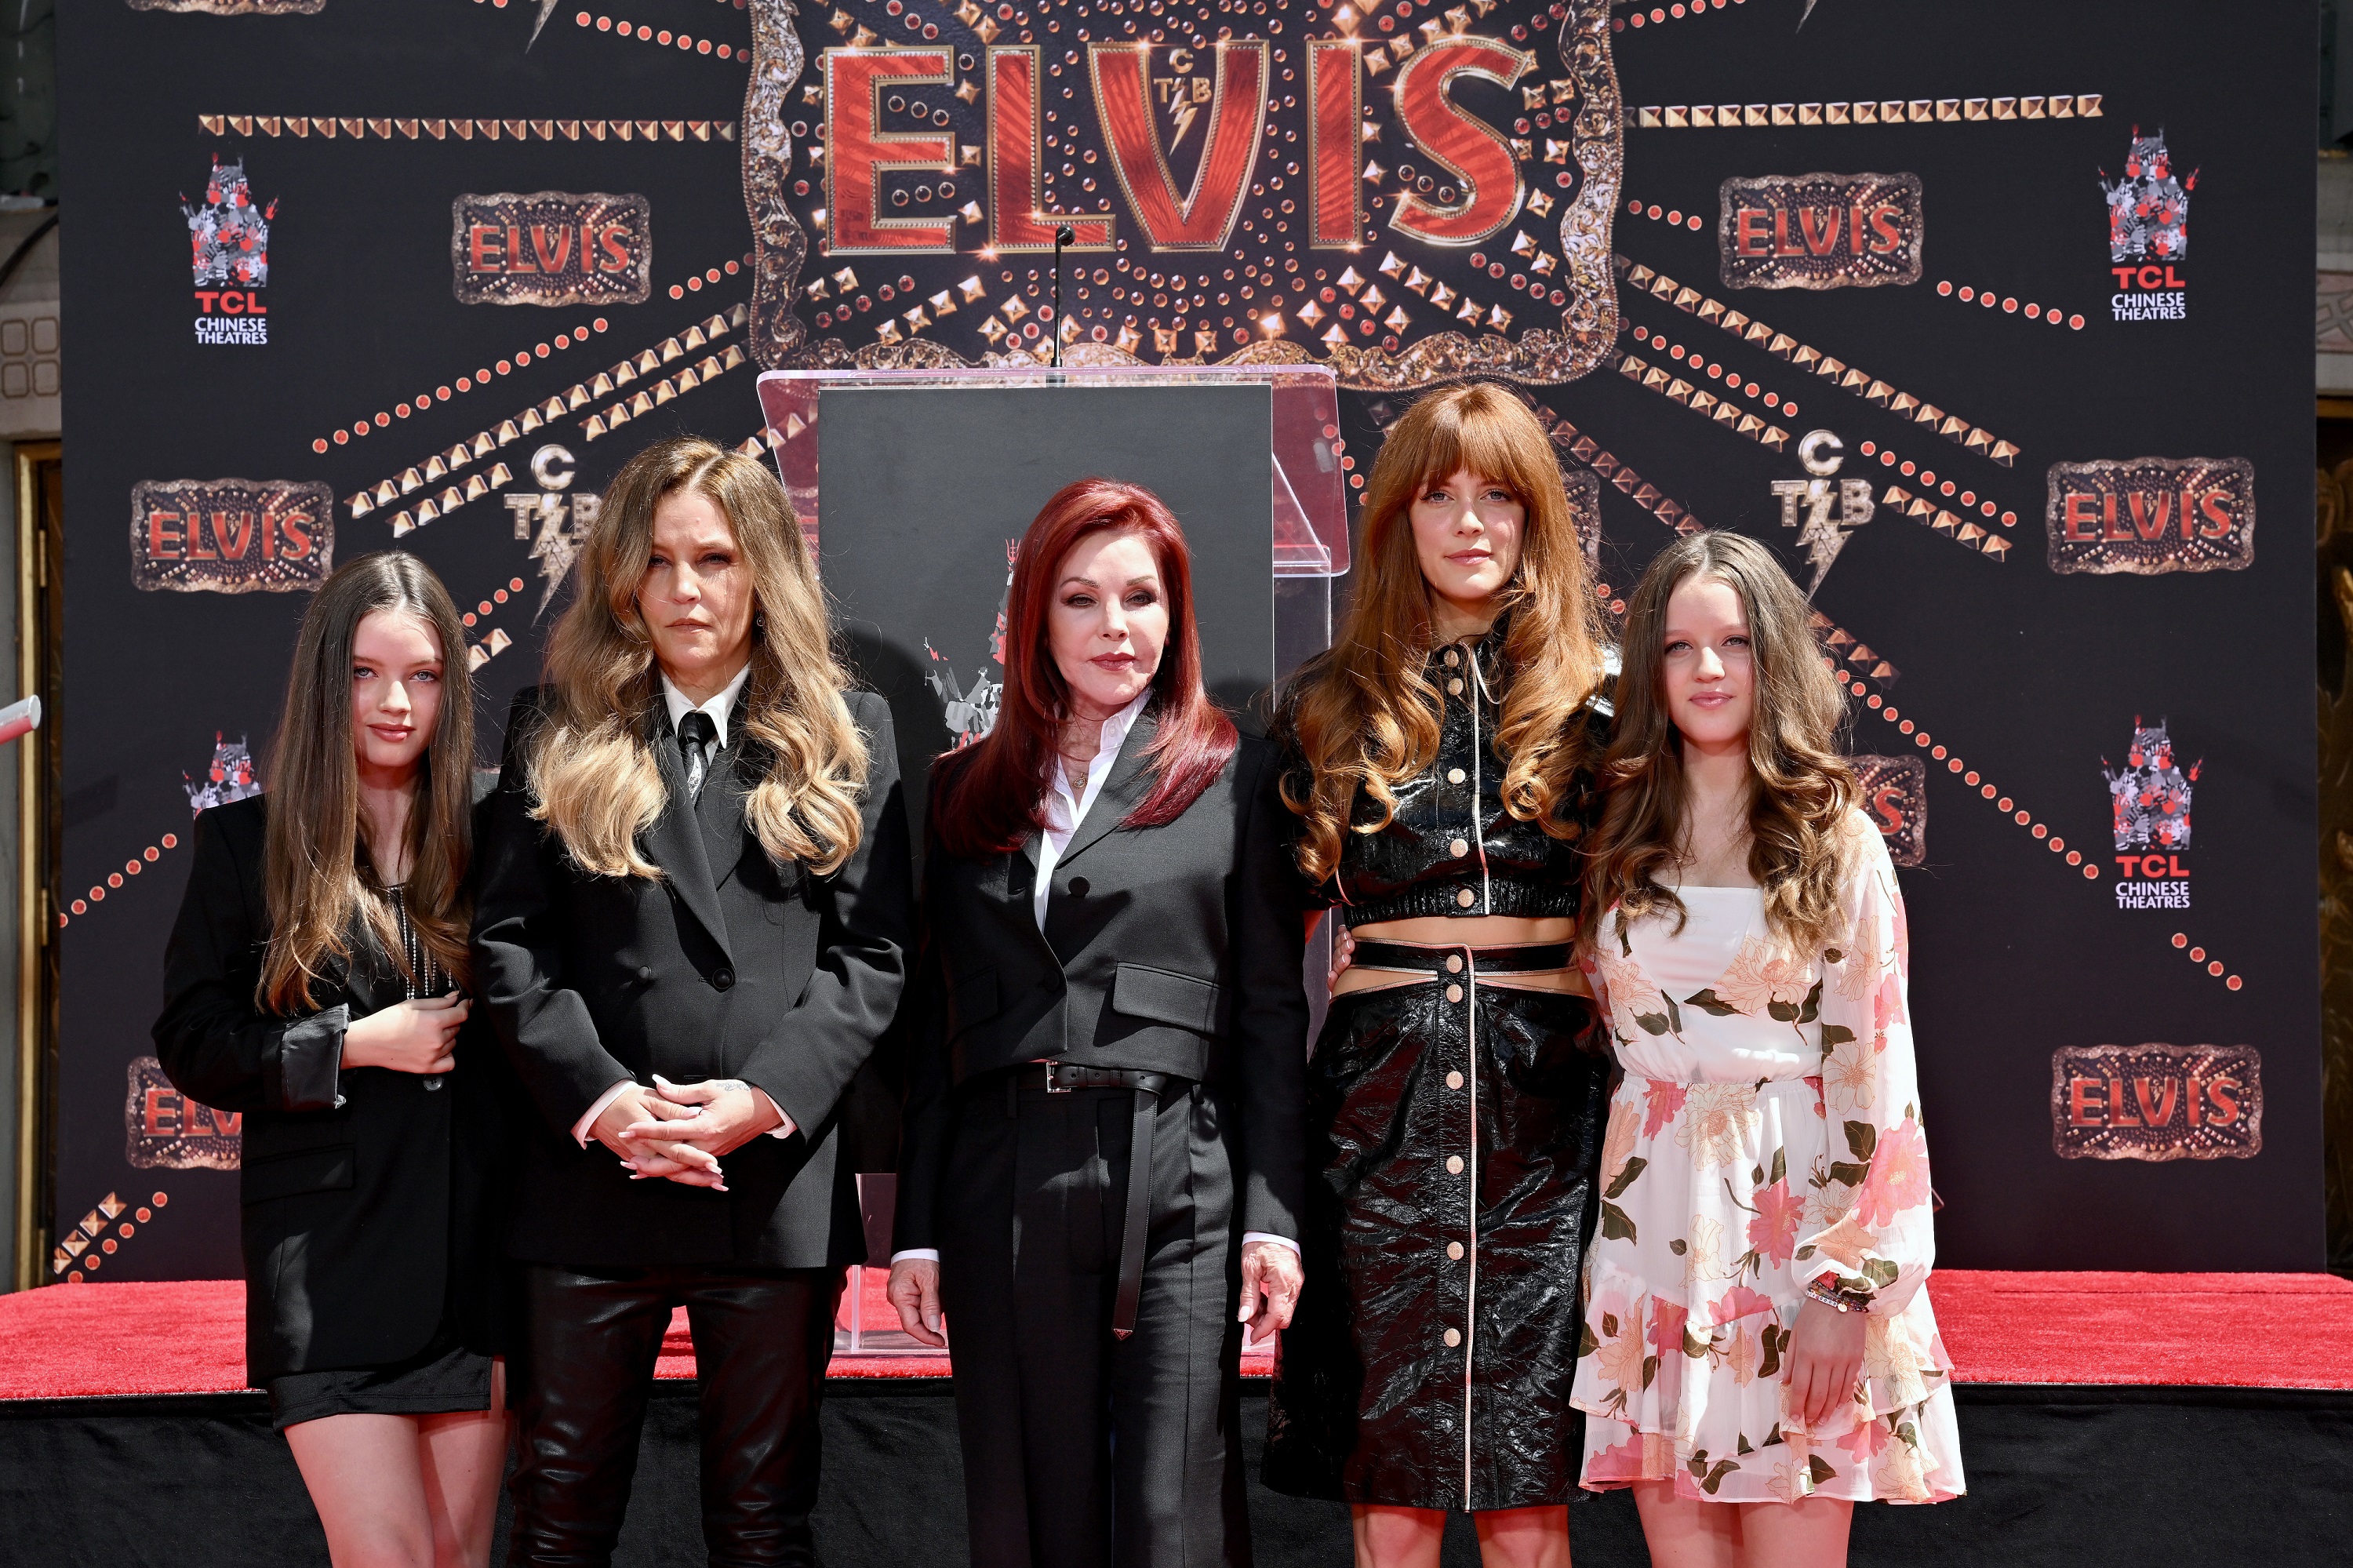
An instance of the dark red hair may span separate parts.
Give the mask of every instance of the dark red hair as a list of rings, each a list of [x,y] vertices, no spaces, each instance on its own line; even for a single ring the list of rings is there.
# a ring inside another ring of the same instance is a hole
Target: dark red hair
[[[1135,532],[1153,551],[1166,599],[1170,630],[1153,684],[1158,727],[1148,754],[1155,787],[1120,824],[1130,829],[1161,826],[1176,819],[1221,775],[1238,745],[1235,725],[1207,694],[1191,599],[1189,554],[1181,526],[1159,497],[1141,486],[1103,479],[1084,479],[1066,486],[1048,502],[1022,537],[1007,600],[1004,684],[996,725],[981,742],[942,756],[934,765],[931,821],[944,850],[958,858],[979,859],[1017,849],[1043,825],[1043,801],[1057,758],[1056,738],[1068,709],[1068,686],[1052,657],[1046,622],[1061,565],[1077,543],[1098,532]]]

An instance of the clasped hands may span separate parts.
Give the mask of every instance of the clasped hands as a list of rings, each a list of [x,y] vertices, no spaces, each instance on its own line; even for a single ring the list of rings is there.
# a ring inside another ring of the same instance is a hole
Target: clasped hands
[[[1303,1285],[1303,1273],[1296,1249],[1279,1242],[1254,1241],[1244,1244],[1240,1257],[1241,1277],[1236,1320],[1242,1324],[1247,1343],[1259,1343],[1289,1326]],[[902,1258],[892,1264],[886,1297],[898,1312],[903,1330],[920,1343],[936,1348],[946,1345],[938,1261],[928,1258]]]
[[[727,1192],[721,1158],[753,1139],[790,1123],[765,1093],[736,1078],[712,1079],[677,1085],[656,1074],[653,1089],[631,1083],[598,1115],[590,1134],[618,1157],[635,1180],[660,1179]]]

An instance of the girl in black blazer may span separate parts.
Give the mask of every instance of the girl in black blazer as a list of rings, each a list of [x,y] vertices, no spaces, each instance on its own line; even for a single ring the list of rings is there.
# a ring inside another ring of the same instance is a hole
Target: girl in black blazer
[[[1242,1331],[1261,1339],[1287,1324],[1302,1277],[1295,1243],[1303,1162],[1301,1118],[1307,1009],[1302,980],[1303,933],[1273,749],[1238,734],[1203,691],[1185,543],[1176,521],[1149,491],[1098,479],[1071,485],[1050,501],[1023,538],[1008,601],[1006,683],[994,732],[936,764],[924,872],[924,947],[890,1293],[910,1334],[935,1345],[950,1319],[974,1563],[987,1568],[1104,1568],[1114,1563],[1205,1568],[1250,1561],[1237,1425]]]
[[[301,622],[271,773],[272,791],[198,816],[189,884],[165,954],[165,1006],[153,1031],[161,1061],[178,1089],[205,1104],[243,1113],[242,1236],[246,1267],[248,1379],[268,1389],[339,1564],[394,1561],[480,1567],[489,1554],[506,1429],[496,1338],[495,1240],[484,1209],[500,1135],[495,1048],[468,1027],[467,899],[473,725],[461,624],[444,587],[415,556],[388,551],[349,561],[323,584]]]

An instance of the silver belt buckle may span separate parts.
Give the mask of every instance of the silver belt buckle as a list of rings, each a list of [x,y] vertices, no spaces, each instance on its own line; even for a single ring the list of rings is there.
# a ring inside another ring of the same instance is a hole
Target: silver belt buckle
[[[1049,1061],[1044,1064],[1046,1070],[1046,1092],[1050,1094],[1069,1094],[1074,1092],[1071,1088],[1061,1086],[1059,1079],[1060,1063]]]

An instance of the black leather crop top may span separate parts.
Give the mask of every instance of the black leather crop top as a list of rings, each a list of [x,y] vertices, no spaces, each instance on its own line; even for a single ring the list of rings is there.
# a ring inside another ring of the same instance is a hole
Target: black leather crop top
[[[1581,852],[1574,840],[1555,839],[1535,823],[1514,818],[1504,809],[1500,789],[1505,768],[1493,744],[1504,683],[1500,629],[1474,644],[1451,644],[1433,652],[1426,673],[1443,697],[1440,746],[1432,767],[1396,789],[1396,810],[1378,832],[1352,831],[1345,836],[1341,866],[1310,894],[1311,904],[1339,906],[1349,928],[1414,916],[1575,916],[1580,905]],[[1581,711],[1598,759],[1609,723],[1606,699],[1597,695]],[[1562,814],[1581,829],[1591,821],[1599,796],[1580,772],[1577,796]],[[1360,825],[1377,820],[1378,807],[1360,792],[1351,816]]]

